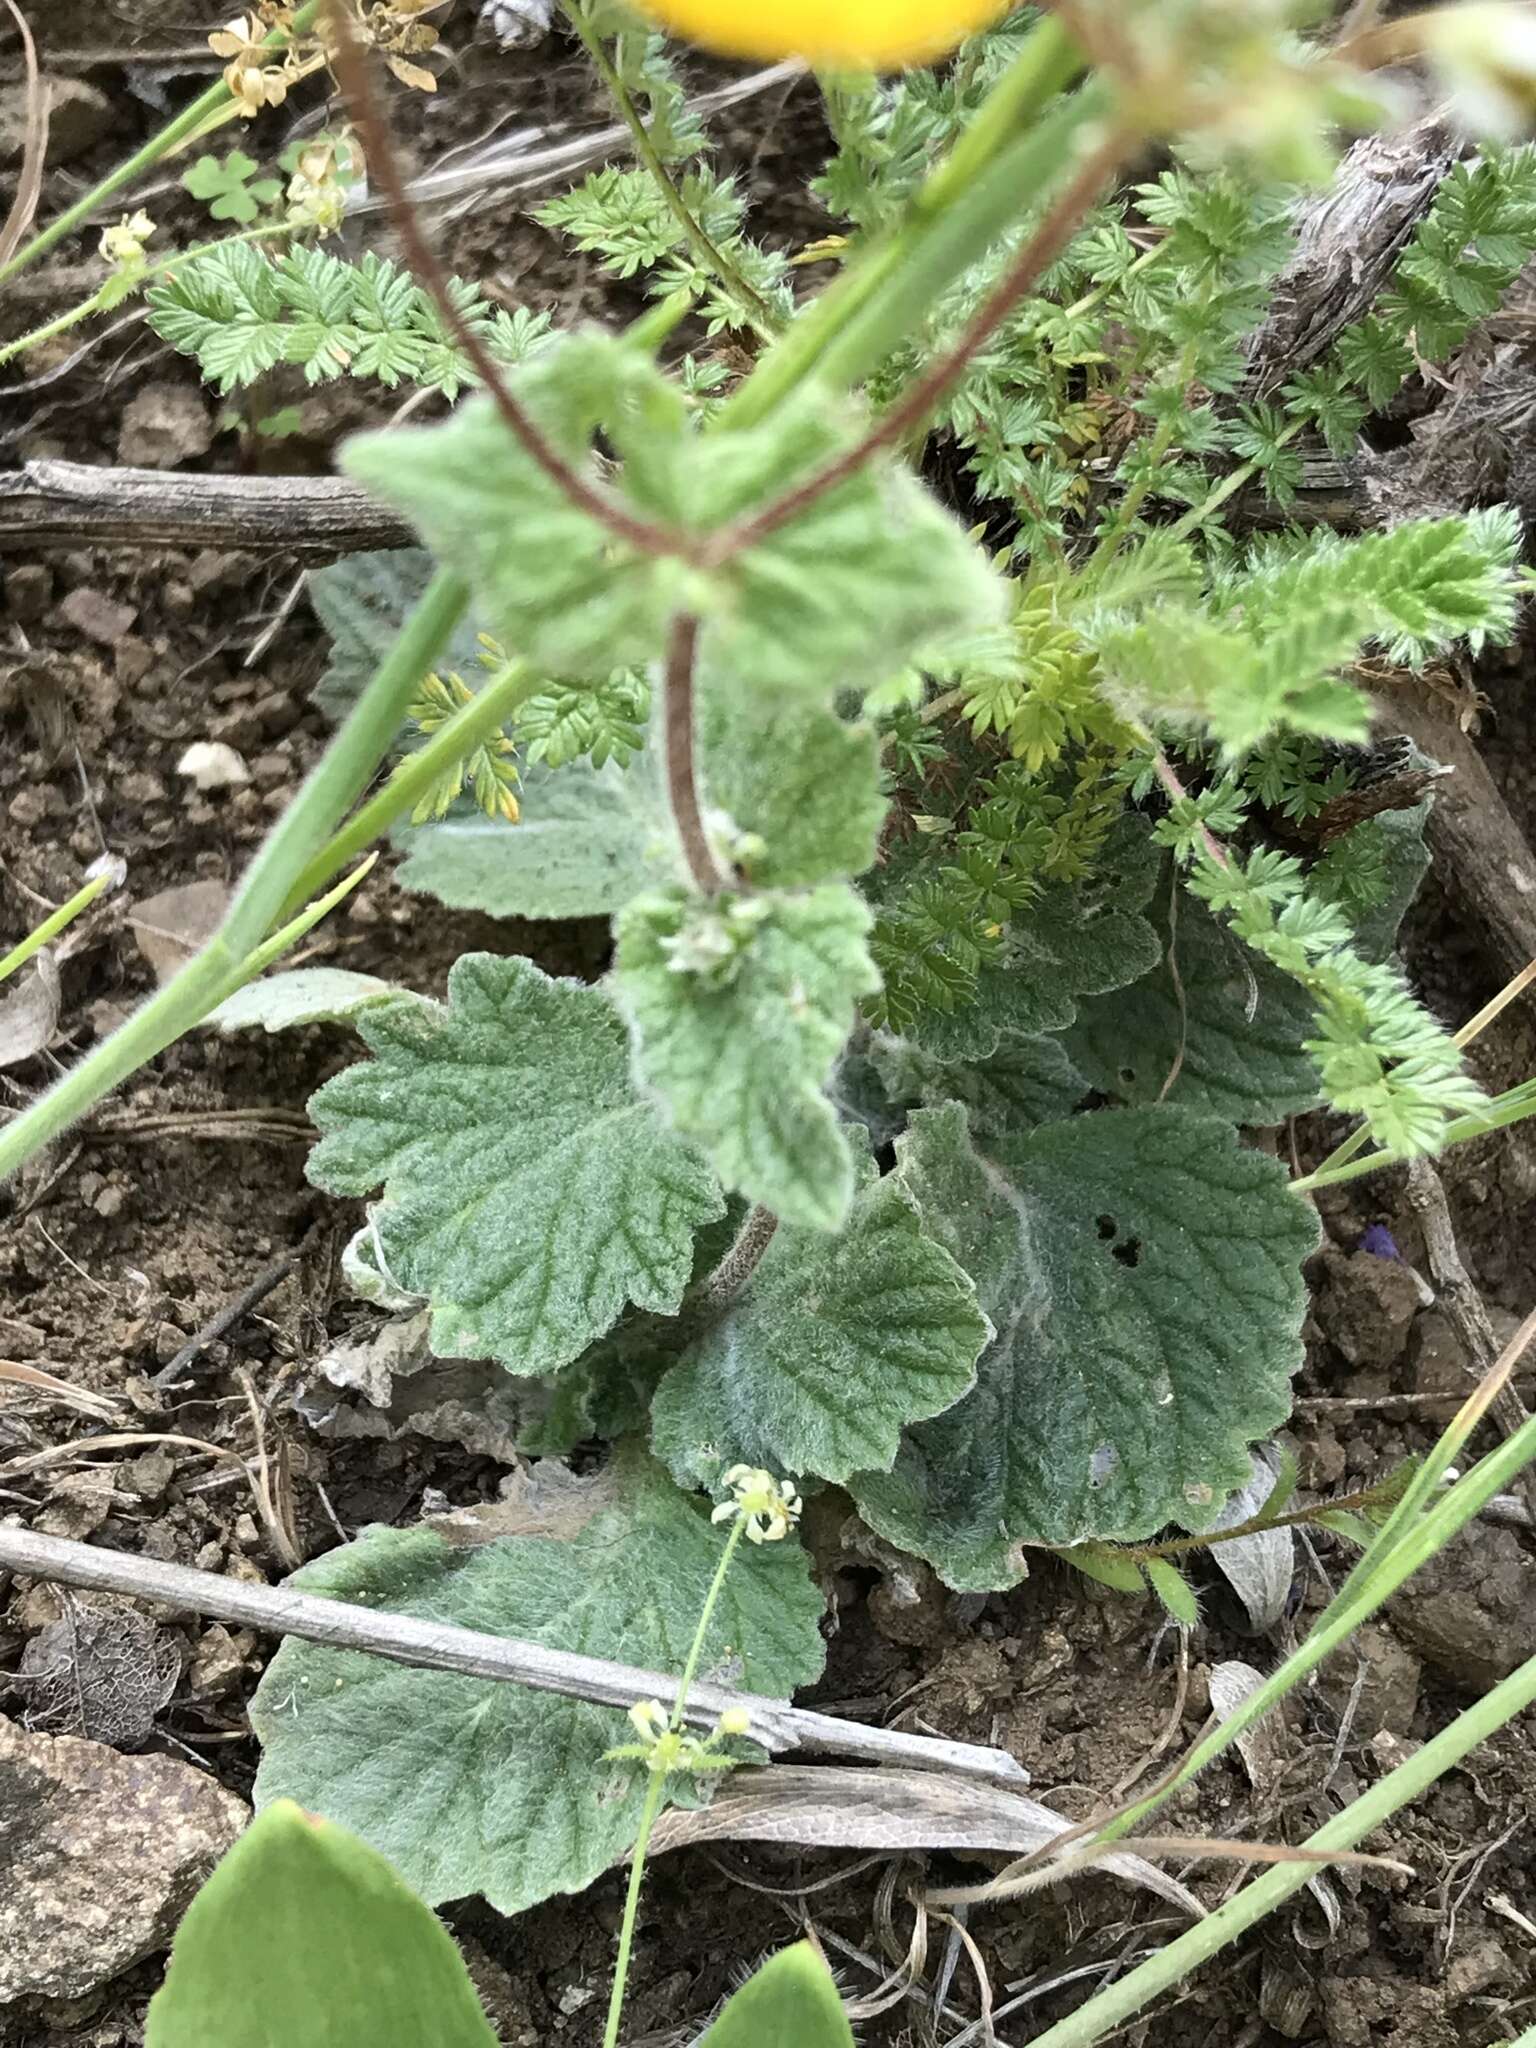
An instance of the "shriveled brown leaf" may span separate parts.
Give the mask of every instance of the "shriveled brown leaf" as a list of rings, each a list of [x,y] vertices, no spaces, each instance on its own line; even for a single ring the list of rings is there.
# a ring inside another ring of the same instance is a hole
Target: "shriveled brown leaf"
[[[139,946],[161,985],[170,980],[219,929],[231,895],[225,884],[209,879],[173,887],[133,905],[127,915]]]
[[[14,0],[4,2],[20,34],[26,78],[26,123],[22,157],[15,194],[0,234],[0,265],[10,260],[33,221],[41,191],[49,128],[49,97],[40,73],[35,46],[27,21]]]
[[[104,1420],[114,1419],[122,1404],[114,1398],[76,1387],[39,1367],[15,1361],[0,1359],[0,1381],[29,1389]]]
[[[762,1841],[821,1848],[965,1851],[1027,1856],[1046,1847],[1069,1826],[1061,1816],[1026,1795],[1001,1787],[927,1771],[776,1766],[733,1773],[702,1809],[671,1811],[662,1817],[652,1838],[652,1853],[709,1841]],[[1151,1891],[1198,1918],[1205,1914],[1201,1903],[1184,1885],[1136,1855],[1110,1850],[1097,1865],[1111,1875]]]
[[[57,1023],[60,1003],[59,971],[52,955],[46,949],[37,955],[31,968],[19,984],[0,992],[0,1069],[21,1065],[42,1051],[51,1043]]]

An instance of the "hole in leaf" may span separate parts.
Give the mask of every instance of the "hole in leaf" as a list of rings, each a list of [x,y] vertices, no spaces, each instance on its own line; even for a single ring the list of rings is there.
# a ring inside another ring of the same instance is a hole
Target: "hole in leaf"
[[[1136,1079],[1136,1073],[1134,1069],[1129,1067],[1122,1067],[1119,1071],[1119,1080],[1125,1084],[1133,1084]]]
[[[1097,1219],[1097,1228],[1100,1241],[1110,1241],[1115,1237],[1118,1227],[1114,1218],[1107,1214],[1100,1214]]]
[[[1090,1456],[1089,1469],[1089,1485],[1094,1488],[1101,1488],[1114,1473],[1119,1461],[1118,1453],[1113,1445],[1106,1442],[1097,1446]]]
[[[1113,1245],[1112,1256],[1125,1267],[1134,1269],[1139,1263],[1140,1251],[1140,1242],[1138,1238],[1132,1237]]]

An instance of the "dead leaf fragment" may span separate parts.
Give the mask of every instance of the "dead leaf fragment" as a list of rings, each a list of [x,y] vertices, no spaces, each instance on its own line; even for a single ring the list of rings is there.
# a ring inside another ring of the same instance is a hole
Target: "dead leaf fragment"
[[[60,979],[53,955],[46,948],[35,957],[30,971],[17,987],[0,992],[0,1069],[21,1065],[46,1049],[52,1040],[57,1023],[60,1004]]]
[[[652,1853],[708,1841],[759,1841],[820,1848],[927,1850],[1033,1855],[1069,1829],[1069,1822],[1043,1804],[1002,1786],[920,1770],[778,1765],[736,1772],[721,1785],[707,1805],[695,1810],[673,1809],[661,1818],[651,1839]],[[1205,1911],[1193,1892],[1137,1855],[1115,1852],[1104,1857],[1096,1868],[1157,1894],[1199,1919]]]
[[[127,914],[137,942],[161,986],[169,980],[217,933],[231,897],[227,885],[210,879],[172,887],[134,905]]]

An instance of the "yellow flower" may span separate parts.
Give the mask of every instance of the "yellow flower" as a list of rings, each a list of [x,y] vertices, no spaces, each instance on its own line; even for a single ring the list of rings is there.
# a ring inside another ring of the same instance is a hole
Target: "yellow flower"
[[[791,1479],[779,1480],[765,1470],[736,1464],[723,1475],[723,1482],[733,1497],[715,1508],[710,1519],[715,1523],[740,1519],[744,1524],[748,1540],[755,1544],[782,1540],[796,1524],[802,1512],[802,1501]]]
[[[101,256],[116,268],[137,272],[145,267],[145,244],[158,230],[149,215],[141,209],[131,216],[122,216],[116,226],[108,227],[102,234],[99,245]]]
[[[724,54],[761,60],[797,56],[815,64],[833,67],[885,69],[930,62],[1007,12],[1013,0],[767,0],[767,4],[752,4],[752,0],[638,0],[641,10],[673,33]]]

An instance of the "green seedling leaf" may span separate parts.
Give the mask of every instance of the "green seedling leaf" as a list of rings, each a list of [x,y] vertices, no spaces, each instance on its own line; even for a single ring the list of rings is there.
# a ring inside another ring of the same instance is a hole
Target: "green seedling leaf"
[[[1160,1603],[1169,1616],[1183,1627],[1192,1628],[1199,1624],[1199,1607],[1193,1589],[1180,1571],[1166,1559],[1148,1558],[1143,1562],[1147,1580]]]
[[[1240,1145],[1230,1124],[1178,1110],[1104,1112],[973,1146],[960,1106],[917,1112],[898,1148],[899,1178],[918,1198],[926,1226],[975,1280],[979,1304],[998,1332],[979,1361],[976,1388],[945,1415],[908,1430],[892,1473],[857,1476],[849,1486],[863,1515],[884,1536],[932,1562],[949,1584],[968,1591],[1001,1588],[1024,1575],[1028,1545],[1144,1539],[1169,1522],[1201,1527],[1251,1471],[1248,1444],[1285,1420],[1305,1298],[1300,1265],[1316,1244],[1317,1223],[1288,1191],[1278,1163]]]
[[[264,1753],[256,1789],[258,1807],[289,1797],[357,1832],[391,1859],[429,1904],[480,1893],[501,1913],[514,1914],[553,1894],[584,1888],[631,1846],[638,1828],[645,1775],[603,1757],[633,1734],[623,1713],[512,1685],[423,1670],[288,1639],[264,1676],[250,1711]],[[291,1583],[311,1592],[671,1673],[681,1672],[724,1541],[705,1503],[685,1497],[646,1456],[630,1452],[581,1492],[564,1487],[550,1501],[563,1534],[514,1535],[476,1546],[426,1528],[374,1531],[303,1569]],[[822,1670],[821,1598],[797,1541],[755,1548],[728,1577],[708,1633],[702,1671],[753,1691],[784,1698]]]
[[[723,1197],[702,1156],[664,1124],[631,1081],[628,1034],[611,1001],[599,990],[547,977],[525,960],[466,954],[450,972],[447,1006],[413,996],[359,1013],[356,1025],[375,1056],[330,1080],[311,1101],[311,1115],[324,1136],[309,1161],[311,1179],[332,1192],[363,1195],[384,1184],[373,1228],[381,1261],[400,1286],[431,1301],[433,1350],[441,1357],[493,1357],[520,1374],[550,1372],[573,1360],[614,1322],[627,1302],[665,1314],[675,1314],[690,1276],[695,1230],[723,1213]]]
[[[802,895],[722,896],[706,901],[682,888],[633,900],[617,921],[617,992],[635,1030],[638,1073],[665,1103],[677,1128],[704,1146],[724,1184],[772,1210],[784,1222],[835,1231],[846,1218],[854,1181],[852,1156],[823,1087],[853,1025],[857,999],[879,984],[865,944],[870,914],[851,888],[831,884]]]
[[[1085,1544],[1064,1549],[1059,1553],[1064,1561],[1091,1579],[1116,1591],[1139,1596],[1147,1590],[1147,1579],[1141,1567],[1127,1554],[1101,1544]]]
[[[653,1445],[683,1485],[714,1486],[723,1470],[737,1462],[840,1483],[855,1471],[889,1466],[905,1423],[941,1412],[966,1393],[990,1330],[966,1273],[924,1227],[915,1199],[892,1178],[876,1179],[866,1164],[866,1178],[840,1236],[781,1224],[747,1287],[667,1374],[653,1406]]]
[[[756,693],[819,695],[881,682],[933,638],[990,624],[1003,616],[1003,585],[954,519],[902,467],[873,463],[758,545],[711,570],[625,542],[572,503],[520,445],[488,399],[464,405],[444,426],[355,440],[346,459],[352,473],[412,519],[439,557],[460,565],[498,637],[549,674],[576,679],[655,658],[672,615],[686,609],[705,620],[700,660],[750,679]],[[566,339],[514,375],[515,393],[559,454],[646,524],[684,535],[712,535],[823,466],[857,430],[806,400],[750,432],[697,435],[681,393],[645,356],[614,337],[589,331]],[[599,434],[621,459],[618,477],[600,475],[594,451]]]
[[[383,1856],[347,1831],[281,1799],[260,1814],[197,1894],[177,1931],[167,1978],[148,2009],[145,2048],[339,2048],[349,2044],[408,2042],[412,2048],[495,2048],[496,2037],[486,2021],[464,1963],[447,1931]]]
[[[257,220],[263,209],[273,204],[281,194],[282,182],[275,178],[255,179],[258,164],[240,149],[231,150],[222,160],[205,153],[184,173],[181,182],[190,195],[204,202],[212,218],[248,225]]]
[[[248,984],[218,1006],[205,1021],[226,1034],[258,1027],[270,1034],[308,1024],[350,1022],[364,1009],[401,997],[400,988],[373,976],[337,968],[300,968],[270,975]]]
[[[704,2036],[699,2048],[853,2048],[854,2037],[826,1962],[809,1942],[801,1942],[770,1959],[730,2000]]]

